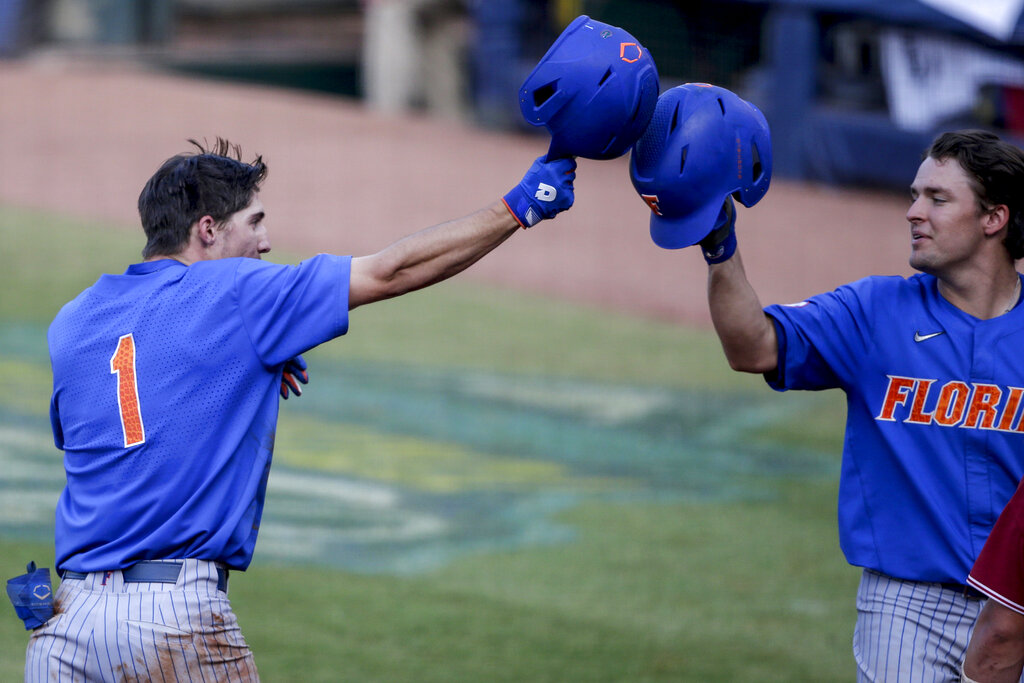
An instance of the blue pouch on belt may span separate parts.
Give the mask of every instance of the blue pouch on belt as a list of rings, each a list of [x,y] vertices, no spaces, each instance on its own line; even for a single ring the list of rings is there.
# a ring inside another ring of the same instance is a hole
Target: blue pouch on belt
[[[27,573],[13,578],[7,581],[6,590],[18,616],[25,624],[26,630],[34,630],[44,625],[47,620],[53,616],[54,612],[53,597],[49,569],[45,568],[37,569],[35,562],[30,562],[27,566]]]

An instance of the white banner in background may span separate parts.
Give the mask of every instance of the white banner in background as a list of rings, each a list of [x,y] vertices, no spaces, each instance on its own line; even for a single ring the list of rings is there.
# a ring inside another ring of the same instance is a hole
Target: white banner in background
[[[979,87],[988,84],[1024,86],[1024,63],[1009,55],[990,50],[966,41],[941,36],[887,28],[880,33],[880,62],[891,118],[900,127],[909,130],[926,130],[943,120],[971,109],[976,102]]]
[[[1024,7],[1024,0],[920,0],[924,4],[929,5],[974,27],[983,32],[1003,41],[1007,41],[1012,36],[1018,20]]]

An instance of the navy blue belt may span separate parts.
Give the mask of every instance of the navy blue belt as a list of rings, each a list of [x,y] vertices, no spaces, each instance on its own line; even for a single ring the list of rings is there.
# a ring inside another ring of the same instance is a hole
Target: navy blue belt
[[[165,562],[143,560],[121,571],[123,580],[126,583],[177,583],[183,562]],[[226,593],[228,580],[228,569],[218,565],[217,570],[218,581],[217,589]],[[65,570],[60,573],[62,579],[83,580],[87,578],[87,574],[80,572]]]
[[[954,590],[966,598],[974,600],[986,600],[988,596],[972,587],[967,585],[956,583],[940,583],[940,586],[945,589]]]

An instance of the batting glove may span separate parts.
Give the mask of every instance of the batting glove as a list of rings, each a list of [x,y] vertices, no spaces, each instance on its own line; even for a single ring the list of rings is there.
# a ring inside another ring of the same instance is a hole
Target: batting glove
[[[302,390],[299,384],[308,384],[307,362],[299,355],[285,363],[283,371],[280,392],[282,399],[287,400],[290,392],[297,396],[302,396]]]
[[[508,209],[523,228],[529,228],[544,219],[552,218],[558,213],[571,207],[574,200],[573,182],[576,176],[575,172],[577,165],[574,158],[566,158],[549,160],[544,156],[536,159],[519,184],[511,190],[503,197],[503,201]]]
[[[54,599],[51,587],[49,568],[36,568],[35,562],[30,562],[27,567],[27,573],[13,578],[7,581],[6,590],[18,616],[24,623],[26,630],[34,630],[44,625],[54,615]]]
[[[724,262],[731,258],[736,251],[737,245],[735,230],[736,211],[732,197],[728,196],[725,201],[713,229],[704,239],[699,242],[705,261],[710,265]]]

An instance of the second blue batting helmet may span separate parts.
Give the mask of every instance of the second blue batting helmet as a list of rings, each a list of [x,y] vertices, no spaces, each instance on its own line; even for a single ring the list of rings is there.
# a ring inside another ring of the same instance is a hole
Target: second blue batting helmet
[[[521,111],[527,122],[535,126],[545,125],[552,135],[548,158],[576,156],[592,159],[610,159],[623,155],[642,134],[650,119],[658,98],[659,86],[657,70],[651,55],[636,39],[624,30],[580,15],[562,32],[527,78],[519,92]]]
[[[724,88],[702,83],[689,83],[668,90],[659,97],[651,122],[633,148],[630,165],[630,174],[634,187],[651,209],[650,234],[655,244],[668,250],[694,245],[710,233],[726,198],[731,195],[747,207],[755,205],[768,191],[772,167],[772,154],[769,128],[765,117],[757,107]]]

